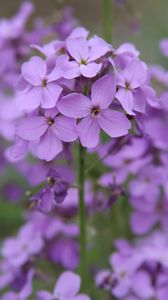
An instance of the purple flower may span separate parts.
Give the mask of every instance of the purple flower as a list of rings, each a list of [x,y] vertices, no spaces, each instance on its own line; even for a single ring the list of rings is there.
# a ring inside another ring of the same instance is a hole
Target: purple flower
[[[27,300],[27,298],[31,296],[32,292],[32,281],[34,273],[32,270],[30,270],[27,276],[27,280],[25,284],[19,292],[20,293],[12,292],[13,291],[8,292],[4,295],[2,296],[1,300]]]
[[[76,123],[74,119],[63,116],[58,115],[57,111],[53,109],[49,110],[46,110],[44,116],[34,116],[23,119],[20,121],[18,123],[16,131],[18,136],[27,141],[31,142],[35,142],[36,146],[34,150],[38,158],[49,161],[55,158],[55,156],[63,150],[63,146],[62,141],[67,142],[71,142],[77,139]]]
[[[95,43],[90,46],[88,41],[83,37],[80,37],[76,38],[69,38],[66,43],[66,47],[68,52],[70,55],[76,62],[74,65],[75,70],[76,68],[77,76],[83,75],[84,77],[91,78],[95,77],[101,69],[102,65],[102,63],[100,63],[94,62],[98,59],[104,55],[108,52],[108,49],[106,45],[98,43]]]
[[[131,215],[131,219],[130,219],[132,231],[137,234],[142,234],[146,233],[150,230],[157,224],[159,224],[163,229],[167,230],[168,228],[168,222],[167,218],[168,212],[168,203],[166,199],[165,198],[159,199],[155,199],[149,200],[144,197],[142,198],[131,198],[130,201],[131,204],[134,209],[134,211]]]
[[[83,118],[83,120],[77,125],[79,137],[82,145],[91,148],[97,146],[99,139],[100,129],[104,130],[110,137],[117,137],[122,136],[127,134],[130,127],[130,123],[127,119],[123,113],[109,109],[111,103],[115,96],[116,90],[116,86],[114,76],[108,75],[96,81],[93,85],[91,89],[91,100],[87,97],[81,94],[76,93],[68,95],[59,100],[58,104],[58,108],[60,112],[67,116],[74,118]]]
[[[22,76],[25,82],[25,88],[18,99],[18,105],[20,109],[26,110],[30,110],[35,109],[41,105],[44,108],[50,108],[54,107],[62,91],[62,87],[57,84],[56,80],[60,78],[61,76],[59,67],[54,69],[48,74],[47,67],[47,63],[42,59],[40,57],[34,56],[27,62],[22,65]]]
[[[160,167],[157,167],[151,164],[149,164],[142,168],[137,175],[129,184],[129,190],[130,194],[134,197],[143,197],[150,201],[154,202],[159,199],[160,193],[160,188],[165,181],[165,172],[164,168]]]
[[[165,57],[168,57],[168,38],[165,38],[160,41],[160,46],[159,44],[160,48],[160,49],[162,53]]]
[[[55,300],[53,299],[62,300],[90,300],[90,298],[86,295],[82,294],[78,294],[80,288],[81,282],[80,277],[74,273],[69,271],[65,271],[65,272],[61,274],[57,281],[52,294],[46,291],[42,291],[38,292],[37,296],[38,300]]]
[[[74,269],[78,266],[79,260],[79,247],[78,242],[72,239],[68,238],[61,238],[54,242],[49,246],[49,256],[51,260],[52,261],[58,264],[59,263],[60,264],[65,268],[73,270]]]
[[[9,263],[12,267],[19,267],[23,265],[29,260],[31,256],[36,255],[42,250],[44,243],[40,233],[38,232],[34,232],[34,227],[30,224],[28,224],[23,227],[20,230],[17,237],[13,238],[6,239],[2,246],[2,251],[1,251],[3,258],[7,259]]]
[[[128,114],[132,115],[136,114],[132,111],[134,110],[138,110],[136,111],[144,112],[146,103],[146,99],[142,92],[140,88],[144,85],[147,77],[147,69],[144,63],[137,59],[132,59],[123,71],[117,71],[117,84],[119,88],[117,92],[116,97],[118,99],[122,106]]]

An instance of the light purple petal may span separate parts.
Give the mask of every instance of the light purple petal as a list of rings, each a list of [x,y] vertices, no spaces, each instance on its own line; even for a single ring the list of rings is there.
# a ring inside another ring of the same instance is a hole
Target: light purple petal
[[[90,300],[92,299],[88,296],[83,294],[79,294],[81,295],[78,295],[69,299],[70,300]]]
[[[18,300],[18,296],[17,293],[13,292],[8,292],[0,298],[2,299],[0,300]]]
[[[42,136],[47,129],[48,126],[45,118],[40,116],[36,116],[38,117],[30,117],[20,120],[17,125],[16,130],[16,134],[24,140],[33,141],[37,139]]]
[[[53,295],[50,293],[46,291],[39,291],[37,294],[37,299],[40,300],[53,300]]]
[[[59,97],[63,89],[58,84],[54,83],[48,83],[46,87],[43,88],[43,96],[41,105],[42,107],[47,109],[49,108],[53,108],[56,104]]]
[[[146,103],[147,105],[147,100],[145,95],[141,89],[140,88],[136,89],[133,93],[134,101],[133,109],[136,111],[143,113],[145,113]]]
[[[63,115],[74,118],[80,118],[85,117],[90,113],[92,105],[91,100],[82,94],[74,93],[64,97],[58,101],[57,106],[58,109]]]
[[[81,75],[79,67],[79,64],[75,61],[68,61],[66,65],[63,67],[62,72],[62,77],[66,79],[72,79],[77,77]]]
[[[56,136],[60,138],[62,141],[67,142],[71,142],[76,140],[78,136],[77,132],[76,123],[74,119],[67,117],[63,116],[59,116],[55,118],[55,121],[52,127],[52,129]]]
[[[89,49],[87,44],[87,40],[85,38],[81,37],[77,38],[68,39],[67,44],[67,49],[70,55],[79,63],[81,63],[81,61],[87,61],[88,59],[89,53]]]
[[[143,299],[152,299],[152,298],[155,294],[154,288],[152,286],[151,278],[149,274],[148,273],[143,271],[139,271],[136,275],[135,273],[132,279],[132,289],[134,293],[134,294]]]
[[[90,51],[89,54],[89,60],[87,61],[91,61],[96,60],[101,57],[105,55],[109,50],[110,52],[110,45],[105,42],[104,39],[101,38],[95,35],[94,37],[89,40]]]
[[[109,109],[107,109],[100,113],[100,114],[97,120],[101,129],[105,131],[109,136],[114,137],[119,137],[128,134],[128,130],[130,129],[130,123],[123,113],[117,111],[113,111]]]
[[[98,80],[94,83],[91,89],[91,99],[94,106],[98,106],[102,109],[106,109],[111,103],[114,97],[115,97],[116,89],[116,84],[114,76],[110,75],[107,75]]]
[[[45,77],[47,70],[47,66],[45,61],[39,57],[38,56],[34,56],[27,62],[22,65],[22,69],[21,69],[23,77],[31,84],[34,86],[38,86],[41,85],[41,82]]]
[[[16,103],[19,110],[31,110],[35,109],[40,106],[41,100],[42,102],[43,92],[42,87],[38,86],[40,87],[34,87],[30,89],[26,92],[19,95],[18,96],[16,99]]]
[[[79,136],[81,143],[84,147],[92,148],[96,146],[97,146],[99,139],[100,128],[99,126],[96,118],[91,118],[93,117],[89,116],[85,118],[84,118],[78,125],[77,127]]]
[[[143,234],[147,232],[155,225],[158,220],[158,218],[157,213],[153,213],[151,214],[145,213],[147,214],[140,212],[134,212],[131,217],[130,224],[131,222],[131,227],[134,233],[139,234]]]
[[[41,138],[40,142],[37,148],[37,156],[41,159],[45,159],[43,160],[49,161],[55,158],[55,156],[63,150],[63,146],[62,143],[59,138],[57,138],[55,134],[54,134],[50,128],[46,131],[46,132]]]
[[[120,87],[116,95],[116,97],[119,101],[126,112],[131,115],[135,115],[134,111],[133,113],[134,104],[134,100],[132,92],[130,90]]]
[[[70,299],[74,297],[79,291],[81,283],[80,277],[76,274],[72,272],[68,271],[65,271],[67,272],[62,273],[58,279],[56,284],[54,290],[53,296],[57,299]]]
[[[134,89],[141,86],[143,84],[144,84],[147,78],[147,70],[145,64],[137,59],[132,59],[125,69],[123,73],[123,75],[125,79],[130,85],[131,89]]]
[[[82,75],[87,78],[92,78],[96,76],[100,70],[102,66],[102,64],[100,63],[98,64],[94,62],[90,62],[87,64],[81,64],[79,68]]]
[[[27,154],[28,152],[28,142],[23,140],[19,140],[17,143],[11,146],[7,149],[6,149],[5,153],[5,157],[6,157],[8,161],[13,162],[20,161],[18,160],[23,160]]]
[[[28,298],[32,293],[32,281],[34,273],[33,270],[30,270],[27,276],[27,281],[23,288],[22,289],[19,294],[19,300],[24,300]]]

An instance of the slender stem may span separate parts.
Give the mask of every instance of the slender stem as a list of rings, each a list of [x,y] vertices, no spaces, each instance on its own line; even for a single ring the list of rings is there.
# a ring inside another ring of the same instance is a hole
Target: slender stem
[[[107,42],[111,43],[112,39],[112,14],[111,16],[112,10],[111,12],[112,8],[112,0],[103,0],[103,28],[104,38],[105,38]]]
[[[85,149],[79,142],[79,151],[78,174],[78,178],[79,196],[79,207],[80,235],[80,273],[82,281],[82,289],[85,289],[86,287],[87,269],[87,252],[86,233],[86,222],[85,207],[85,203],[84,199],[85,195],[84,193],[85,173]]]

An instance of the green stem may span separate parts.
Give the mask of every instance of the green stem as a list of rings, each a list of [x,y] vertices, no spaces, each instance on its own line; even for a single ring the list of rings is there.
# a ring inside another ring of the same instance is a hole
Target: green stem
[[[104,38],[105,38],[107,42],[111,43],[112,39],[112,13],[111,15],[112,11],[112,0],[103,0],[103,30]]]
[[[83,291],[86,287],[87,269],[87,252],[86,233],[86,222],[85,207],[85,203],[84,199],[85,195],[84,191],[85,175],[85,148],[79,143],[79,154],[78,160],[79,158],[78,167],[78,182],[79,192],[78,196],[79,200],[79,208],[80,236],[80,273],[82,281],[82,287]]]

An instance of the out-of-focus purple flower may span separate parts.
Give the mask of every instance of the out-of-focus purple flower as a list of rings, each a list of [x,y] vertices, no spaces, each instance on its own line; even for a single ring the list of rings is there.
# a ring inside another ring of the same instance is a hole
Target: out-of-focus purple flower
[[[132,198],[131,197],[130,202],[135,211],[131,214],[131,220],[130,218],[131,226],[131,227],[134,233],[138,234],[142,234],[146,233],[150,230],[157,224],[159,224],[162,228],[167,230],[168,228],[167,216],[168,212],[168,203],[166,199],[165,198],[161,199],[153,199],[149,201],[147,198],[143,197],[140,198]]]
[[[8,292],[4,295],[2,296],[1,300],[27,300],[27,298],[31,296],[32,292],[32,281],[34,274],[33,270],[30,270],[27,276],[27,280],[25,284],[20,291],[16,293],[17,292],[11,292],[13,291]]]
[[[159,44],[161,52],[165,57],[168,57],[168,38],[165,38],[160,41],[160,46]]]
[[[134,197],[144,197],[150,201],[153,202],[157,199],[159,199],[160,193],[160,189],[162,185],[165,181],[165,172],[164,168],[160,167],[156,167],[152,165],[148,165],[141,169],[142,170],[138,173],[137,177],[132,180],[129,184],[129,190],[130,194]]]
[[[91,100],[87,97],[81,94],[76,93],[66,96],[59,100],[58,104],[58,108],[60,112],[67,116],[74,118],[84,118],[77,126],[80,140],[83,146],[90,148],[97,146],[99,139],[100,129],[104,130],[110,137],[117,137],[122,136],[127,134],[130,128],[130,124],[128,120],[123,113],[116,111],[110,110],[109,107],[113,100],[115,96],[116,90],[116,85],[114,77],[110,75],[108,75],[96,81],[93,85],[91,89]]]
[[[32,256],[36,255],[40,252],[43,247],[44,243],[42,238],[39,232],[34,232],[34,227],[30,224],[28,224],[23,227],[20,230],[17,237],[15,238],[10,238],[4,241],[1,252],[2,256],[6,259],[8,259],[9,264],[14,267],[19,267],[25,264]]]
[[[52,262],[61,264],[64,268],[69,269],[74,269],[78,266],[79,260],[79,246],[77,241],[72,239],[64,238],[60,238],[62,239],[58,239],[58,241],[52,242],[49,247],[48,254]]]
[[[62,40],[66,40],[66,38],[70,35],[73,30],[77,25],[78,24],[78,20],[74,18],[72,6],[68,6],[64,8],[63,14],[60,21],[54,25],[53,24],[54,31],[55,29],[57,33],[59,38]]]

